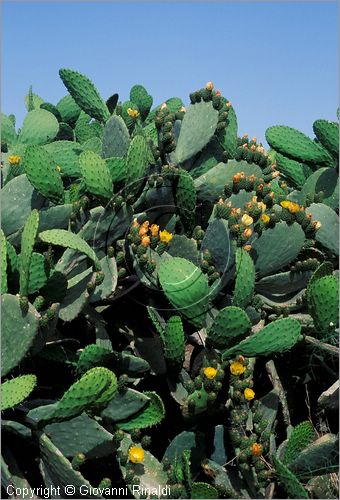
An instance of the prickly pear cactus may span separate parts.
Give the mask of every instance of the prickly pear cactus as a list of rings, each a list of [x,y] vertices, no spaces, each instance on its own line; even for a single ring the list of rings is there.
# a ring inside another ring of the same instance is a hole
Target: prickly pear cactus
[[[122,101],[116,88],[105,101],[88,77],[72,69],[60,69],[60,76],[68,92],[58,103],[46,102],[30,88],[25,100],[27,113],[21,125],[13,115],[1,115],[2,228],[0,238],[2,308],[1,393],[3,420],[2,476],[5,495],[12,496],[41,484],[59,497],[112,498],[337,498],[338,446],[338,233],[338,123],[315,116],[313,138],[285,125],[269,127],[266,133],[269,150],[255,137],[238,136],[237,108],[210,82],[190,94],[187,101],[173,96],[153,104],[153,98],[141,84],[132,85]]]

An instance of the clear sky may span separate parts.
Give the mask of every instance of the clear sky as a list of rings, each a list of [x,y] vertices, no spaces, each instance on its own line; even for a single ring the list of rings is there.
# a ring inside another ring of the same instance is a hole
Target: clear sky
[[[276,124],[286,124],[312,135],[312,122],[318,118],[335,119],[338,105],[338,2],[235,2],[202,3],[129,3],[102,2],[20,3],[9,2],[2,5],[2,110],[5,114],[14,113],[19,127],[25,115],[24,97],[31,83],[34,92],[55,105],[67,92],[58,74],[59,68],[65,67],[80,71],[92,79],[104,99],[118,91],[121,100],[127,100],[131,85],[142,83],[154,98],[155,105],[172,96],[179,96],[188,104],[188,93],[204,86],[210,79],[232,103],[237,113],[240,135],[247,133],[263,141],[266,128]]]

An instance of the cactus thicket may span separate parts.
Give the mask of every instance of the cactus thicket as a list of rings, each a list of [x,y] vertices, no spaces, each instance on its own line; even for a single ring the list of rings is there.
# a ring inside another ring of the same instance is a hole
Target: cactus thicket
[[[2,400],[4,443],[2,469],[5,485],[43,484],[47,487],[60,487],[60,498],[67,494],[66,485],[72,485],[76,497],[84,486],[94,488],[91,498],[231,498],[337,498],[338,434],[335,391],[338,367],[338,160],[339,148],[338,123],[321,118],[313,122],[314,139],[284,124],[267,128],[268,151],[255,137],[240,135],[235,107],[211,82],[191,93],[187,103],[173,96],[158,104],[140,82],[133,86],[123,102],[115,92],[105,100],[88,77],[65,67],[59,73],[68,93],[54,105],[30,91],[26,97],[27,114],[19,131],[14,116],[1,114],[2,187],[1,272],[2,308]],[[124,494],[109,491],[116,483],[125,488]]]

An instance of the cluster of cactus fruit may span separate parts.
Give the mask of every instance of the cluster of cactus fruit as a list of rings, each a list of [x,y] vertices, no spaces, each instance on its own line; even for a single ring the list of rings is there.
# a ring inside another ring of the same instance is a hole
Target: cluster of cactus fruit
[[[313,122],[314,140],[288,126],[272,126],[266,132],[269,151],[255,138],[238,137],[237,118],[232,104],[211,83],[191,94],[188,107],[175,96],[152,109],[153,99],[142,85],[132,87],[128,101],[121,103],[116,93],[105,102],[91,81],[76,71],[62,68],[59,74],[69,93],[54,106],[29,90],[26,100],[27,114],[19,131],[15,127],[15,116],[1,115],[2,230],[1,234],[2,346],[1,358],[3,381],[1,388],[2,429],[5,440],[2,461],[3,486],[7,492],[35,484],[37,475],[45,486],[59,488],[60,498],[64,498],[66,485],[74,485],[75,496],[90,498],[324,498],[337,498],[338,437],[336,428],[319,425],[338,410],[331,395],[312,400],[313,410],[296,401],[286,379],[288,365],[296,381],[305,378],[311,358],[328,376],[318,381],[321,392],[335,382],[338,358],[338,171],[339,137],[338,123],[320,119]],[[35,443],[34,478],[25,477],[23,461],[17,457],[18,446],[29,449]],[[308,367],[291,366],[297,355]],[[160,426],[166,439],[157,438]]]

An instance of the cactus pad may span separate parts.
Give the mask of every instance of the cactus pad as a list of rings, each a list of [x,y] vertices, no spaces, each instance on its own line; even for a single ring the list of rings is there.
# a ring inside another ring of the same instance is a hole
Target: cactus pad
[[[208,282],[206,277],[199,268],[192,263],[180,257],[173,257],[163,261],[160,266],[159,271],[159,277],[160,283],[165,294],[173,307],[183,314],[195,325],[202,325],[205,321],[205,314],[208,310],[209,306],[209,293]]]
[[[109,200],[113,195],[111,175],[106,163],[99,155],[91,151],[85,151],[80,154],[79,161],[80,171],[87,189],[92,194]]]
[[[11,408],[15,406],[25,400],[30,394],[34,388],[36,384],[37,380],[35,375],[24,375],[8,380],[1,384],[1,411]]]
[[[50,112],[43,109],[36,109],[29,112],[24,119],[18,139],[19,142],[23,144],[38,145],[46,144],[52,141],[56,136],[59,130],[59,123],[55,116]]]
[[[2,375],[4,376],[19,364],[29,350],[38,331],[39,324],[38,320],[39,316],[33,306],[29,304],[28,312],[23,316],[18,296],[7,294],[2,294],[2,316],[1,320],[2,328],[2,338],[1,361]]]
[[[318,119],[313,124],[313,129],[316,136],[319,141],[331,154],[335,159],[338,159],[339,153],[339,127],[338,123],[322,119]]]
[[[246,307],[251,301],[254,293],[255,279],[255,268],[254,263],[252,259],[248,253],[244,249],[237,249],[235,257],[236,261],[236,276],[234,289],[233,294],[232,302],[234,306],[241,307]]]
[[[339,281],[337,277],[333,276],[323,276],[312,284],[308,291],[309,307],[309,313],[312,315],[316,329],[322,334],[334,330],[338,325],[339,295]]]
[[[36,146],[30,146],[26,148],[25,157],[25,169],[27,177],[36,190],[40,192],[45,197],[56,204],[64,202],[64,189],[60,174],[56,169],[56,164],[48,153],[43,148]]]
[[[75,101],[81,109],[92,117],[100,121],[105,122],[110,116],[109,110],[99,94],[99,93],[91,81],[85,76],[75,71],[68,69],[60,69],[59,74],[65,86]]]
[[[304,134],[296,129],[285,126],[274,126],[266,129],[266,139],[271,147],[280,153],[297,161],[319,165],[332,163],[332,159],[326,150],[314,142]]]
[[[99,265],[99,261],[95,254],[94,250],[79,236],[66,230],[52,229],[39,233],[39,237],[43,242],[71,249],[76,250],[83,253],[97,265]]]
[[[138,429],[147,428],[156,425],[162,421],[165,416],[165,412],[164,405],[160,397],[154,392],[143,392],[150,400],[146,407],[143,408],[140,413],[135,416],[133,416],[128,420],[119,422],[116,424],[118,428],[125,431],[129,431],[134,429]]]
[[[306,447],[315,439],[316,435],[313,425],[309,421],[305,421],[296,426],[289,437],[285,452],[284,459],[284,463],[288,464],[296,459],[299,455],[302,450]]]
[[[231,347],[244,338],[250,330],[251,326],[251,323],[246,313],[238,307],[230,306],[221,310],[215,318],[212,326],[208,332],[207,338],[212,346],[218,349],[226,349]]]
[[[28,295],[29,282],[29,278],[32,255],[38,228],[39,222],[39,212],[35,208],[31,213],[25,224],[21,240],[20,268],[20,295],[24,296]]]
[[[218,120],[218,112],[213,107],[211,102],[201,102],[194,105],[189,106],[184,116],[175,152],[177,160],[180,163],[186,160],[203,149],[214,134]]]
[[[299,224],[295,223],[288,226],[286,222],[280,222],[273,228],[266,229],[262,234],[253,244],[251,254],[254,258],[256,271],[262,276],[267,275],[282,268],[294,260],[300,252],[305,239],[305,235]]]
[[[223,355],[224,358],[229,358],[237,354],[241,354],[245,356],[261,356],[259,355],[269,356],[269,355],[286,351],[292,348],[300,338],[301,326],[297,320],[289,318],[283,318],[270,323],[261,330],[242,341],[237,345],[225,351]]]

